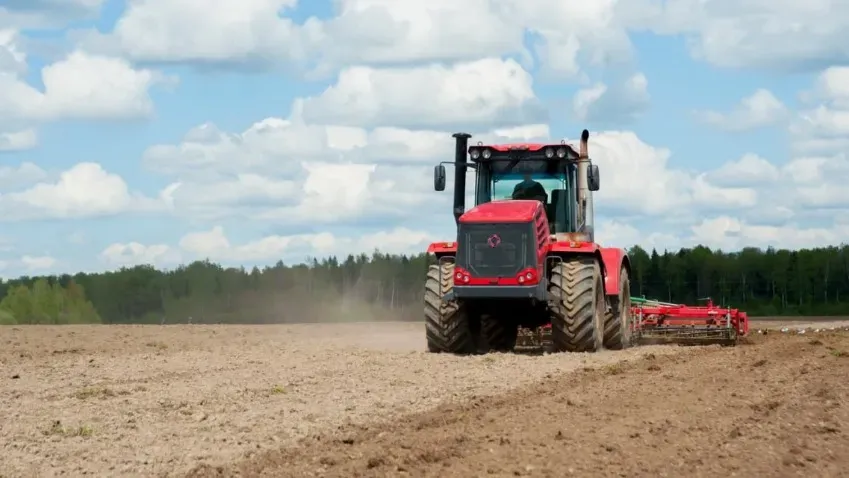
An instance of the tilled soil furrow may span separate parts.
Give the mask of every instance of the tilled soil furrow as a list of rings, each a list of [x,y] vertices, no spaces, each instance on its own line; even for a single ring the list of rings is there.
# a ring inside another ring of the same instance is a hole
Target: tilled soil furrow
[[[388,422],[401,415],[420,412],[474,396],[498,394],[586,366],[605,366],[651,353],[659,355],[680,353],[676,347],[657,347],[593,354],[558,354],[538,357],[504,354],[467,357],[425,353],[424,323],[364,323],[285,326],[81,326],[0,328],[0,476],[50,476],[63,475],[134,476],[180,475],[200,463],[226,463],[298,444],[302,438],[329,432],[347,423],[371,424]]]
[[[535,386],[501,395],[441,406],[438,410],[408,416],[387,426],[348,426],[333,434],[314,437],[297,448],[271,451],[222,467],[200,466],[188,476],[331,476],[346,477],[395,476],[449,477],[488,476],[630,476],[796,476],[849,477],[849,333],[828,333],[807,336],[775,334],[750,338],[750,344],[732,348],[693,348],[672,356],[650,356],[640,361],[552,377]]]

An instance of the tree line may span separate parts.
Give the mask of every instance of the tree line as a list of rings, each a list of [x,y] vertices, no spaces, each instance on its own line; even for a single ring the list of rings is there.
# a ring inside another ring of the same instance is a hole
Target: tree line
[[[118,323],[281,323],[372,320],[421,320],[425,270],[431,259],[424,254],[408,256],[378,253],[310,260],[303,264],[287,265],[281,262],[261,269],[227,267],[205,260],[161,271],[147,264],[108,272],[20,278],[0,283],[0,324],[46,324],[91,322]],[[631,285],[632,295],[693,304],[708,296],[716,302],[740,308],[752,315],[849,315],[849,245],[795,251],[749,248],[731,254],[701,246],[669,252],[647,251],[637,246],[629,250],[632,263]]]

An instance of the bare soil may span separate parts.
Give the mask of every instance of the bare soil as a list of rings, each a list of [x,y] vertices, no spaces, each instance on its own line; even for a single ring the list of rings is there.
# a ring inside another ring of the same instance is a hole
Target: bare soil
[[[829,328],[846,327],[849,323],[849,318],[845,317],[825,316],[807,316],[805,317],[760,317],[750,318],[750,328],[754,330],[766,328],[779,328],[790,327],[796,329],[801,327],[820,328]]]
[[[749,317],[750,321],[756,321],[760,322],[764,321],[773,322],[783,322],[790,321],[815,323],[820,322],[843,321],[849,320],[849,317],[845,316],[756,316],[754,317]]]
[[[275,326],[28,326],[0,327],[0,476],[44,476],[92,474],[114,476],[181,475],[201,463],[217,464],[234,462],[297,444],[303,438],[331,432],[348,423],[385,423],[403,415],[425,411],[446,403],[503,392],[586,366],[605,366],[647,355],[677,353],[675,347],[653,347],[629,351],[535,357],[509,354],[463,357],[425,353],[424,326],[419,323],[361,323]]]
[[[503,476],[545,476],[642,477],[692,476],[849,477],[849,380],[849,333],[827,332],[814,335],[771,333],[754,336],[744,345],[733,348],[707,347],[682,349],[678,355],[647,355],[638,361],[558,375],[536,385],[494,397],[471,399],[407,417],[387,425],[346,427],[334,434],[307,440],[298,448],[267,452],[228,466],[196,468],[190,476],[316,476],[341,477],[400,476],[435,477]]]
[[[465,476],[849,476],[849,332],[754,335],[737,348],[652,346],[620,352],[527,356],[508,354],[462,357],[424,353],[422,323],[362,323],[282,326],[119,326],[1,327],[0,336],[0,476],[46,476],[95,474],[99,476]]]

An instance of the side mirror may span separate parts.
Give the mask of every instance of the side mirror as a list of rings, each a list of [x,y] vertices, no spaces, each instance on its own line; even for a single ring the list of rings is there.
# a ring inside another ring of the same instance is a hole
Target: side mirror
[[[597,165],[590,165],[587,171],[587,181],[589,190],[594,192],[600,190],[600,182],[599,169]]]
[[[446,186],[446,170],[443,164],[439,164],[434,167],[434,189],[437,191],[444,191]]]

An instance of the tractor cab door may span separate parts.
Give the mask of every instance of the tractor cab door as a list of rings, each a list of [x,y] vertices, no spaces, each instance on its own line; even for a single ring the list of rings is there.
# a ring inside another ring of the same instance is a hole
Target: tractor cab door
[[[575,232],[575,203],[573,199],[572,187],[567,186],[564,188],[552,190],[550,196],[551,200],[546,206],[546,210],[551,234],[562,233]]]

